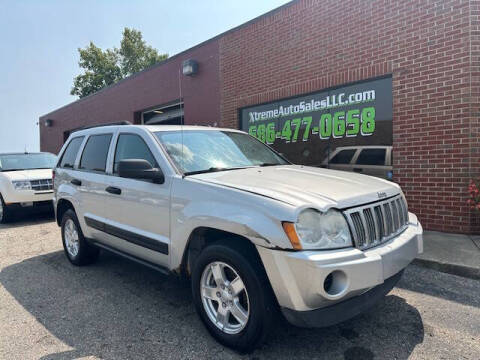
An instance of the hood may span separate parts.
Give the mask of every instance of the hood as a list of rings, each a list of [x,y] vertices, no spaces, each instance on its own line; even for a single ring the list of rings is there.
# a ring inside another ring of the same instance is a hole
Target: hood
[[[31,180],[52,179],[52,169],[34,169],[32,170],[9,171],[0,172],[0,176],[2,175],[6,177],[11,181],[20,180]]]
[[[359,205],[396,195],[402,192],[397,184],[379,178],[348,172],[296,165],[288,165],[286,166],[258,167],[210,173],[195,175],[191,177],[202,181],[230,187],[250,192],[272,198],[296,206],[310,205],[323,209],[331,207],[336,207],[340,209]]]

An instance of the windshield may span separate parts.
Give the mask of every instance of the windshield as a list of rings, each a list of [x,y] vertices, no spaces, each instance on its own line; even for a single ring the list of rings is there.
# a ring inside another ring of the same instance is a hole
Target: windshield
[[[56,156],[52,154],[48,153],[38,153],[36,154],[0,154],[0,171],[14,171],[36,169],[52,169],[55,165],[56,160]]]
[[[256,166],[261,166],[284,165],[289,163],[268,147],[249,135],[242,133],[225,131],[203,130],[194,131],[188,130],[183,132],[183,136],[181,131],[157,132],[155,134],[162,144],[175,164],[185,175],[189,175],[198,173],[218,171]]]

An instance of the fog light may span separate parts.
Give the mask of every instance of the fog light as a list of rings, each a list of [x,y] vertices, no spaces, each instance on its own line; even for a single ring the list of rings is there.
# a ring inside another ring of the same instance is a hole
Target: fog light
[[[324,282],[324,289],[326,293],[329,293],[333,282],[333,277],[331,272],[325,279]]]
[[[348,285],[348,280],[347,276],[344,272],[339,270],[335,270],[326,277],[324,281],[324,290],[326,294],[332,297],[338,297],[342,295],[346,292]]]

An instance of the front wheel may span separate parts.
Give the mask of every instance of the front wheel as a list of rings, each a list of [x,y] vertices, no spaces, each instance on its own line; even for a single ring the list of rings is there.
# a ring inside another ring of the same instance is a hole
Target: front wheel
[[[7,223],[10,219],[10,212],[3,200],[3,198],[0,193],[0,224],[3,223]]]
[[[268,334],[272,322],[275,305],[272,292],[263,268],[254,257],[222,244],[214,244],[203,250],[195,263],[192,275],[192,285],[193,297],[197,311],[208,330],[221,343],[242,352],[250,352],[260,345]]]

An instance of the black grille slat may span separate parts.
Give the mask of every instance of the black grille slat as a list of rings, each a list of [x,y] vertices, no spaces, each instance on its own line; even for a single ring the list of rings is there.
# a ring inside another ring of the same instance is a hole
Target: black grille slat
[[[385,233],[384,229],[385,225],[383,215],[380,206],[375,206],[374,208],[374,212],[377,220],[379,236],[379,241],[381,241],[385,235]]]
[[[362,221],[361,220],[360,214],[357,212],[351,214],[352,221],[355,229],[355,232],[357,236],[357,244],[360,248],[361,247],[365,245],[365,232]]]
[[[371,243],[376,241],[377,240],[376,236],[376,232],[375,225],[371,210],[372,209],[368,208],[363,211],[363,212],[366,224],[366,225],[368,229],[369,238],[367,238],[367,243]]]
[[[406,203],[402,196],[398,196],[388,200],[380,201],[371,205],[364,206],[352,209],[345,212],[354,237],[355,244],[357,248],[364,249],[377,245],[389,240],[393,236],[397,234],[407,226],[408,222],[408,212]]]
[[[391,205],[393,222],[393,232],[396,232],[399,228],[400,227],[399,222],[399,218],[398,216],[399,214],[396,203],[397,202],[393,201],[389,204]]]
[[[387,234],[391,234],[393,231],[393,220],[390,207],[388,203],[383,205],[385,213],[386,221]]]
[[[400,227],[404,225],[406,223],[405,214],[404,216],[404,211],[401,198],[396,200],[398,210],[400,223]]]

